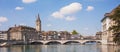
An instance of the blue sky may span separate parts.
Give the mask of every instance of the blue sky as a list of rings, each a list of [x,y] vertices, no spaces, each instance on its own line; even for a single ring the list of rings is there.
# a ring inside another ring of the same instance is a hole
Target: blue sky
[[[80,34],[85,35],[95,35],[96,32],[101,30],[101,22],[100,22],[102,18],[103,18],[105,13],[109,12],[120,4],[120,0],[0,0],[0,30],[6,30],[10,27],[14,26],[15,24],[20,25],[25,25],[33,27],[35,27],[35,23],[36,17],[38,14],[39,12],[40,16],[40,17],[42,21],[42,30],[46,31],[53,30],[60,31],[64,30],[62,31],[67,31],[71,32],[73,30],[77,30]]]

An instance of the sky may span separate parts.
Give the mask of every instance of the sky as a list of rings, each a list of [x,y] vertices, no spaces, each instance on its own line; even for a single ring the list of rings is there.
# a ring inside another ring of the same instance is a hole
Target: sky
[[[51,31],[49,30],[56,31],[66,31],[73,32],[71,31],[75,30],[80,33],[80,34],[85,36],[88,35],[95,35],[96,32],[101,31],[101,20],[104,16],[105,13],[109,13],[110,12],[116,7],[120,4],[120,0],[0,0],[0,31],[7,30],[10,28],[8,27],[14,27],[15,23],[17,25],[23,25],[33,27],[35,28],[35,23],[36,17],[39,13],[42,24],[42,30],[45,31]]]

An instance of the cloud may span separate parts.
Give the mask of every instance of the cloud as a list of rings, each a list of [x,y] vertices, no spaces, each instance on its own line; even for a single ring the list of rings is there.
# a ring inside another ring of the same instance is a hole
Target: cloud
[[[71,14],[77,12],[82,9],[82,4],[78,3],[79,2],[76,2],[72,3],[68,5],[61,8],[59,12],[63,14]]]
[[[6,17],[2,16],[0,16],[0,23],[8,21],[8,19]]]
[[[63,15],[62,14],[58,12],[55,12],[51,15],[55,18],[59,18],[61,19],[65,16]]]
[[[1,27],[3,25],[1,24],[0,24]]]
[[[79,2],[75,2],[73,3],[72,3],[59,9],[58,11],[54,12],[53,12],[51,16],[53,16],[55,18],[59,18],[64,19],[62,18],[69,20],[73,20],[69,17],[65,18],[65,17],[75,13],[81,10],[82,8],[82,4],[78,3]]]
[[[19,6],[14,9],[16,10],[23,10],[25,8],[23,7],[19,7]]]
[[[51,24],[47,24],[47,27],[51,27],[53,25]]]
[[[92,6],[88,6],[86,10],[86,11],[90,11],[94,10],[94,7]]]
[[[38,0],[22,0],[23,3],[33,3],[37,1]]]
[[[76,18],[71,16],[67,16],[65,19],[68,21],[72,21],[76,20]]]

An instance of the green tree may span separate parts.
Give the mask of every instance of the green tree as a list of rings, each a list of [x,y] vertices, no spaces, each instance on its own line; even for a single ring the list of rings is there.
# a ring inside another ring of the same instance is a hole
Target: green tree
[[[113,40],[116,44],[120,45],[120,4],[118,7],[114,9],[112,14],[110,15],[110,19],[114,21],[115,23],[115,25],[114,25],[108,29],[113,32],[114,37]]]
[[[73,30],[72,33],[72,35],[75,35],[80,34],[75,30]]]

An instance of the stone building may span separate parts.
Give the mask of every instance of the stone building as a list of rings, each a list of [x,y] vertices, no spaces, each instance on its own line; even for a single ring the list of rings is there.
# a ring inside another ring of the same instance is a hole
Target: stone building
[[[9,40],[20,41],[28,41],[37,40],[41,38],[41,21],[39,15],[40,14],[38,14],[36,22],[36,28],[31,27],[27,26],[20,25],[18,26],[15,25],[14,27],[10,27],[8,30]]]
[[[114,14],[115,9],[119,7],[120,7],[120,5],[114,9],[109,13],[107,13],[105,14],[103,19],[101,20],[102,24],[102,40],[103,44],[113,44],[113,37],[114,37],[112,32],[110,31],[109,30],[110,27],[116,24],[115,23],[115,22],[110,19],[109,16],[113,14]]]
[[[17,26],[9,28],[8,32],[10,36],[10,40],[24,41],[34,40],[39,38],[37,33],[36,29],[31,27],[25,26]]]

